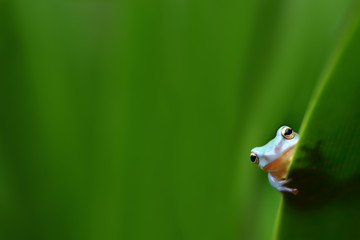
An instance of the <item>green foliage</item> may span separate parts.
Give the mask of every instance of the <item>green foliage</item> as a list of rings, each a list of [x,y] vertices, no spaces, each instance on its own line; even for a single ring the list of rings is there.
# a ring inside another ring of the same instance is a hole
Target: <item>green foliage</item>
[[[297,186],[300,192],[297,196],[285,195],[282,204],[279,215],[278,239],[352,239],[359,234],[358,223],[360,219],[359,215],[360,185],[360,162],[357,154],[360,144],[360,104],[360,77],[359,64],[360,48],[359,44],[360,40],[360,5],[355,5],[351,12],[340,36],[339,44],[329,62],[314,98],[309,108],[301,129],[301,138],[294,159],[289,176],[293,181],[291,185]]]
[[[271,236],[281,195],[269,186],[266,174],[250,163],[249,149],[264,144],[273,137],[277,128],[286,124],[298,130],[315,85],[347,17],[351,0],[335,1],[293,0],[216,1],[212,0],[176,1],[48,0],[27,1],[15,0],[0,0],[0,239],[166,239],[267,239]],[[345,179],[347,172],[335,175]],[[338,107],[344,103],[340,100],[334,107]],[[309,138],[304,130],[304,141]]]

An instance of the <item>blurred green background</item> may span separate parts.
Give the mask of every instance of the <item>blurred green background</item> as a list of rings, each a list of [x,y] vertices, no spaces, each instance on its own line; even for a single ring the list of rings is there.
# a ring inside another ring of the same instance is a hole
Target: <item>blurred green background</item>
[[[271,239],[281,195],[269,186],[266,174],[249,161],[249,152],[252,147],[263,145],[274,136],[279,126],[287,124],[298,131],[315,86],[330,56],[354,1],[305,0],[203,1],[144,1],[114,1],[56,0],[40,1],[0,0],[0,239],[9,239]]]

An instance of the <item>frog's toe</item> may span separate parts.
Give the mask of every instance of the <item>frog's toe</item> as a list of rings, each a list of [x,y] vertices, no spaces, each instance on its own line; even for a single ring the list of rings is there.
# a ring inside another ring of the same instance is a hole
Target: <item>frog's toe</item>
[[[292,179],[287,179],[285,180],[286,179],[279,181],[279,184],[282,186],[292,181],[290,180]]]
[[[295,188],[293,189],[292,190],[292,194],[297,195],[299,191],[297,190],[299,189]]]

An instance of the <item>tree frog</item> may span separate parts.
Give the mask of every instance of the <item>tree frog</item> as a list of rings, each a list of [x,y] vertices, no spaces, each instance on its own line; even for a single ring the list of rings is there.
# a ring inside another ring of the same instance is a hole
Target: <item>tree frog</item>
[[[286,126],[281,126],[277,131],[275,138],[270,141],[265,145],[261,147],[256,147],[251,150],[250,158],[252,162],[258,165],[262,169],[268,173],[268,178],[271,185],[279,191],[284,192],[289,192],[295,195],[298,193],[298,189],[294,188],[290,188],[285,186],[283,186],[291,180],[286,180],[286,176],[291,162],[295,147],[299,139],[299,135],[293,131],[290,127]]]

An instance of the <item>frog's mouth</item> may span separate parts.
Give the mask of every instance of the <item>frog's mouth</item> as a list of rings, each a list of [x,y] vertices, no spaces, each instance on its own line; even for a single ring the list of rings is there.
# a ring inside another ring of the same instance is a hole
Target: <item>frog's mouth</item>
[[[263,170],[268,172],[272,174],[274,176],[278,178],[285,178],[287,173],[288,168],[290,164],[291,159],[293,155],[294,150],[296,145],[293,145],[281,154],[280,157],[265,166],[264,166]]]

